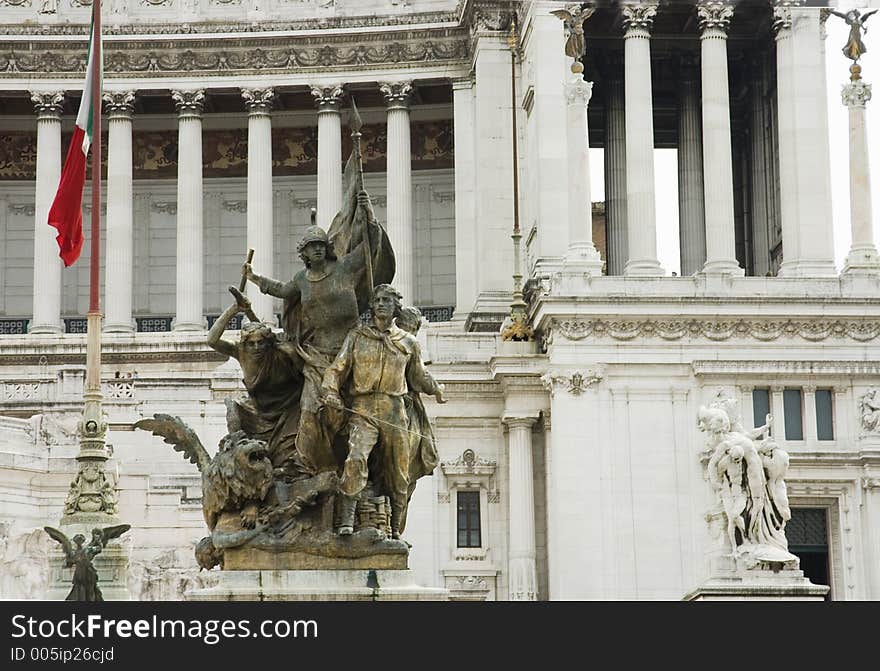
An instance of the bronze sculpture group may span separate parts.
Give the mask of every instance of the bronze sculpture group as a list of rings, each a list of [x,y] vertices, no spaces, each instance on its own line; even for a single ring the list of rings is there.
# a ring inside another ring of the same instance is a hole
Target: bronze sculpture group
[[[130,529],[130,525],[125,524],[102,528],[93,528],[92,537],[88,545],[84,545],[86,538],[81,534],[77,534],[71,539],[57,529],[47,526],[43,528],[49,536],[60,544],[65,557],[65,567],[73,567],[72,588],[65,600],[70,601],[82,601],[91,602],[104,600],[102,593],[98,586],[98,575],[94,565],[93,560],[106,546],[109,541],[119,537]]]
[[[264,293],[283,299],[282,333],[276,333],[271,324],[253,321],[242,326],[238,340],[223,338],[231,320],[241,311],[253,316],[249,300],[240,289],[229,287],[234,299],[208,332],[208,345],[240,363],[247,395],[226,399],[228,432],[212,459],[192,430],[179,419],[162,414],[135,424],[162,437],[198,465],[202,474],[204,514],[211,534],[197,545],[196,557],[204,569],[220,564],[224,569],[369,568],[405,568],[409,546],[399,538],[405,527],[407,506],[418,478],[431,473],[438,462],[433,434],[419,394],[426,393],[445,403],[441,387],[424,368],[416,335],[422,319],[418,309],[403,306],[400,294],[390,285],[395,269],[394,253],[383,228],[376,222],[368,194],[364,191],[357,138],[359,123],[354,117],[353,152],[347,164],[344,205],[327,232],[314,225],[308,228],[297,249],[305,267],[286,282],[258,275],[249,261],[242,267],[242,278]]]

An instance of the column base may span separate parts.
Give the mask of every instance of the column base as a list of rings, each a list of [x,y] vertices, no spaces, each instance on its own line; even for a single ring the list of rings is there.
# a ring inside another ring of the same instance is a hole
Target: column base
[[[624,267],[624,276],[635,276],[648,277],[663,276],[666,274],[664,270],[657,259],[632,259],[627,261]]]
[[[133,334],[136,330],[133,322],[118,322],[114,323],[108,322],[104,324],[102,331],[105,333],[112,333]]]
[[[598,251],[592,243],[585,242],[571,244],[564,258],[564,267],[566,270],[575,269],[579,272],[586,272],[592,275],[601,275],[604,264]]]
[[[780,267],[778,275],[781,277],[818,277],[837,276],[837,272],[833,260],[797,260],[795,261],[783,262]]]
[[[49,324],[35,324],[28,327],[28,334],[39,335],[60,335],[64,333],[64,329],[61,325]]]
[[[535,559],[531,557],[523,557],[515,558],[511,557],[509,560],[509,601],[537,601],[537,585]]]
[[[194,322],[179,322],[175,320],[172,324],[172,331],[190,332],[195,331],[205,331],[207,328],[207,321],[203,319],[200,323]]]
[[[701,273],[707,275],[726,275],[739,277],[743,277],[745,273],[744,269],[739,266],[738,262],[734,259],[718,259],[716,260],[707,260],[702,269]]]
[[[880,275],[880,257],[876,248],[872,244],[868,245],[853,246],[846,258],[842,274]]]

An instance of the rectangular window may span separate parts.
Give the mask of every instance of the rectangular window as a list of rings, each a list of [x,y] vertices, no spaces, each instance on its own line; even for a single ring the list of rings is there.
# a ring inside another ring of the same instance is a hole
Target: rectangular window
[[[790,441],[799,440],[803,440],[802,401],[802,393],[800,389],[785,389],[783,392],[783,400],[785,439]]]
[[[481,548],[480,491],[457,491],[457,548]]]
[[[834,440],[832,389],[817,389],[815,393],[816,418],[817,426],[817,436],[819,440]]]
[[[770,414],[770,390],[767,388],[755,388],[752,393],[754,421],[754,427],[763,426],[767,415]]]

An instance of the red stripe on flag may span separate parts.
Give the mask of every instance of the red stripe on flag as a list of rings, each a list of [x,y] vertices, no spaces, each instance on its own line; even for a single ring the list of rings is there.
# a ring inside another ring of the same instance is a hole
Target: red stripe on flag
[[[84,240],[82,228],[82,199],[86,173],[86,157],[82,149],[84,130],[76,126],[61,175],[59,187],[48,216],[48,224],[58,230],[57,240],[60,250],[60,256],[66,266],[70,266],[79,258]]]

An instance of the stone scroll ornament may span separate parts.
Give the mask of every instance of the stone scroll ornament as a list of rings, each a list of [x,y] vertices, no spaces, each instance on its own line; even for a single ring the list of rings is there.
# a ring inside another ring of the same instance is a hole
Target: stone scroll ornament
[[[769,434],[771,418],[768,414],[766,425],[747,431],[742,425],[738,402],[732,397],[722,393],[708,407],[702,406],[698,413],[698,428],[707,435],[706,449],[702,456],[707,461],[708,478],[715,497],[714,507],[706,516],[719,543],[735,558],[743,560],[747,568],[798,563],[797,557],[789,552],[784,528],[791,515],[784,478],[789,464],[789,455],[778,446]],[[723,530],[712,524],[717,520],[723,520]]]

